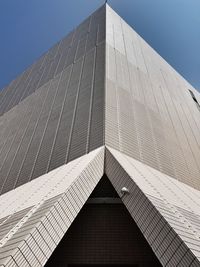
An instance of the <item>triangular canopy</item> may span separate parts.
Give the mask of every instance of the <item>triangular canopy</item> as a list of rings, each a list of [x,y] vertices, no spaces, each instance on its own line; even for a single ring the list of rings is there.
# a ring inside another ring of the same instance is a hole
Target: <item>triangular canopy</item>
[[[165,266],[168,262],[174,266],[178,264],[181,266],[186,266],[193,262],[198,262],[199,231],[194,222],[194,217],[198,222],[200,215],[197,203],[194,209],[190,209],[189,202],[196,203],[200,196],[198,191],[163,174],[146,165],[131,158],[122,153],[107,147],[102,147],[51,172],[36,179],[31,182],[16,189],[0,197],[0,202],[3,207],[1,215],[1,236],[2,236],[0,253],[2,266],[9,266],[15,263],[22,266],[26,266],[27,262],[32,266],[43,265],[49,258],[56,247],[68,230],[70,226],[84,205],[98,183],[105,173],[132,217],[139,229],[146,239],[161,264]],[[121,189],[125,186],[129,190],[130,194],[122,196]],[[173,193],[177,189],[183,196],[181,198]],[[11,200],[10,195],[16,196]]]

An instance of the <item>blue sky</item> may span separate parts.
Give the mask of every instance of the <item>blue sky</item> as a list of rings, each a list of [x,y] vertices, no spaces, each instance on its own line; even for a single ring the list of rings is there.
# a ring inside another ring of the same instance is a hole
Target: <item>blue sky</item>
[[[4,0],[0,0],[0,88],[4,87],[42,54],[63,37],[71,30],[96,9],[105,2],[101,0]],[[196,88],[200,90],[200,0],[111,0],[107,2],[165,59],[185,78]]]

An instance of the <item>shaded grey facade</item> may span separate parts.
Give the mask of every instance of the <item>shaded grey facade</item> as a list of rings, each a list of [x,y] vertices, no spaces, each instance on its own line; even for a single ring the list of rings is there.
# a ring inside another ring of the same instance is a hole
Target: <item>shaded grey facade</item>
[[[0,119],[0,188],[2,194],[35,178],[82,155],[87,153],[104,144],[104,103],[105,57],[105,8],[101,8],[86,20],[75,30],[51,49],[39,60],[6,88],[2,92],[0,96],[0,108],[2,115]]]
[[[0,266],[44,266],[88,264],[128,264],[132,266],[200,266],[200,122],[200,94],[193,88],[108,6],[104,5],[87,19],[64,39],[57,44],[0,93],[0,219]],[[93,191],[106,174],[118,197],[111,197],[104,184],[99,190],[100,196],[92,197]],[[99,235],[79,230],[73,235],[78,221],[86,223],[91,231],[98,231]],[[122,251],[119,245],[119,231],[123,237],[121,245],[125,248],[128,242],[130,250]],[[129,195],[122,196],[120,189],[125,186],[131,191]],[[99,244],[93,236],[105,238],[101,250]],[[71,252],[60,260],[60,255],[70,246]],[[94,210],[91,217],[100,223],[93,223],[87,210]],[[102,223],[95,214],[98,210],[102,213]],[[133,238],[127,239],[125,234],[128,228]],[[117,214],[124,218],[115,225]],[[90,239],[90,243],[80,240],[83,236]],[[110,235],[106,234],[106,227],[111,227]],[[145,244],[136,250],[136,243]],[[124,209],[129,211],[127,220]],[[83,246],[76,246],[75,240]],[[106,210],[111,219],[105,216]],[[108,250],[103,246],[110,244]],[[89,249],[83,253],[83,247]],[[77,259],[73,255],[80,255]]]

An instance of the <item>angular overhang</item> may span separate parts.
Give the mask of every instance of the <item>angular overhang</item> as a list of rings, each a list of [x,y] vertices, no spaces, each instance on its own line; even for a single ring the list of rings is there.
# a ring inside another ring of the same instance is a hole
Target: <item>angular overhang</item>
[[[105,172],[121,199],[162,265],[177,266],[199,266],[200,252],[200,234],[199,227],[200,217],[199,204],[200,193],[196,190],[120,152],[108,147],[102,147],[71,162],[16,189],[1,196],[1,224],[0,259],[1,266],[44,266],[54,250],[63,237]],[[129,189],[129,194],[122,195],[121,190],[124,186]]]

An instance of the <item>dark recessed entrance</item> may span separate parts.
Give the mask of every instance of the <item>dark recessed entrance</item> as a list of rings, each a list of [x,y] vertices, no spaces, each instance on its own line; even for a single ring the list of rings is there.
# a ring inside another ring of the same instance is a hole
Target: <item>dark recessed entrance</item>
[[[53,253],[46,265],[48,267],[53,267],[57,266],[62,267],[66,266],[71,267],[103,267],[108,266],[115,267],[141,267],[161,266],[151,249],[124,205],[108,179],[105,175],[99,183],[91,195],[89,200],[84,206],[62,240]]]
[[[122,264],[107,264],[103,265],[99,264],[91,264],[93,265],[89,264],[80,264],[76,265],[78,264],[73,265],[75,264],[71,264],[66,267],[138,267],[138,265],[130,265],[124,264],[126,265]]]

